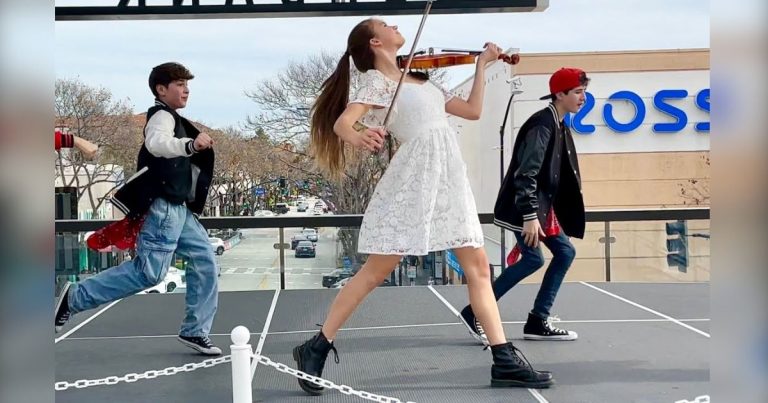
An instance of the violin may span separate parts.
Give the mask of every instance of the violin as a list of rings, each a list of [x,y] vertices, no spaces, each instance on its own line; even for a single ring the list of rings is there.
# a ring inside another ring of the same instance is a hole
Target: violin
[[[431,69],[468,64],[474,64],[478,55],[483,51],[465,50],[456,50],[444,49],[439,53],[435,53],[433,48],[428,51],[423,51],[415,52],[410,68],[420,70]],[[520,58],[518,54],[506,55],[508,54],[501,54],[498,59],[512,65],[519,63]],[[408,60],[408,55],[397,56],[397,61],[400,68],[405,68]]]

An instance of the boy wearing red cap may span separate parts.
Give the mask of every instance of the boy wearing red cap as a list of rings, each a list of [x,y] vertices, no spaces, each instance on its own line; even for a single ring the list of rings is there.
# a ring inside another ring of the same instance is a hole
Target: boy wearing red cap
[[[522,256],[521,260],[506,268],[494,283],[494,293],[497,301],[515,285],[544,265],[544,258],[538,243],[543,242],[552,253],[553,257],[547,269],[537,296],[524,328],[524,338],[531,340],[576,340],[577,333],[554,327],[550,319],[550,310],[567,271],[575,256],[575,250],[568,237],[583,238],[585,227],[585,214],[577,156],[572,135],[563,120],[564,114],[577,112],[585,101],[586,87],[589,81],[584,71],[573,68],[562,68],[552,75],[549,81],[550,93],[540,98],[552,100],[548,106],[532,115],[522,126],[515,141],[512,159],[498,196],[494,210],[494,224],[514,232]],[[481,329],[469,305],[461,313],[462,318],[477,336],[483,337]],[[545,235],[544,223],[553,224],[561,229]]]

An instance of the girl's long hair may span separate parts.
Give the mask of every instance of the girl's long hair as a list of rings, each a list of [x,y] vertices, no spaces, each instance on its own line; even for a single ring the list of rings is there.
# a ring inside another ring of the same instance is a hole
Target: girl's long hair
[[[350,76],[351,72],[350,56],[352,58],[357,69],[364,72],[374,68],[374,55],[370,45],[370,39],[374,37],[372,19],[367,19],[355,26],[348,37],[347,49],[341,58],[333,74],[323,82],[320,94],[311,108],[310,137],[310,150],[319,167],[336,178],[343,172],[346,161],[343,141],[335,133],[333,127],[336,121],[345,109],[349,101]]]

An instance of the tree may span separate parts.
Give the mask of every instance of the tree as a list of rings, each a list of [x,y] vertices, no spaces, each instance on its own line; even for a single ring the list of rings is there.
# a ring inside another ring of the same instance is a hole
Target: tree
[[[88,86],[77,80],[58,79],[56,83],[55,96],[56,127],[67,127],[69,132],[94,142],[101,148],[96,159],[85,161],[77,151],[64,150],[59,153],[56,166],[56,174],[64,186],[78,187],[78,197],[87,197],[95,213],[121,181],[135,172],[137,154],[143,142],[143,129],[147,114],[134,115],[126,101],[115,101],[108,90]],[[274,141],[261,130],[252,136],[247,135],[240,129],[231,126],[218,130],[192,121],[198,130],[208,133],[215,141],[215,160],[214,175],[208,197],[208,207],[218,204],[223,215],[238,215],[255,205],[254,185],[275,178],[277,173]]]
[[[292,148],[275,153],[279,174],[291,180],[298,180],[319,182],[323,184],[316,191],[316,195],[334,203],[339,214],[363,214],[375,187],[388,164],[387,153],[375,155],[347,147],[347,168],[340,180],[334,180],[324,175],[318,170],[309,154],[310,109],[320,91],[321,85],[336,69],[340,56],[324,52],[298,62],[292,62],[274,78],[259,82],[255,89],[246,93],[258,106],[260,113],[247,119],[246,127],[251,130],[259,130],[269,135],[272,140],[278,143],[285,142],[292,144]],[[362,258],[357,253],[357,229],[340,229],[338,234],[343,248],[343,254],[353,259],[353,267],[359,267]],[[448,79],[445,70],[430,71],[431,80],[442,84]],[[354,91],[360,76],[352,65],[351,86]]]
[[[209,205],[213,204],[213,200],[219,197],[223,215],[238,215],[251,212],[256,204],[255,187],[264,182],[271,180],[274,170],[273,146],[267,137],[259,133],[253,136],[248,136],[240,129],[233,127],[228,127],[221,130],[211,130],[207,132],[214,138],[216,157],[212,190],[209,194]]]
[[[58,153],[56,164],[56,174],[65,186],[72,186],[78,188],[78,198],[86,196],[94,215],[106,198],[123,179],[118,167],[122,167],[124,176],[132,174],[135,167],[135,158],[142,141],[141,129],[134,122],[135,117],[126,100],[114,100],[110,90],[91,87],[75,79],[57,79],[55,86],[55,126],[65,128],[71,133],[96,143],[100,149],[98,156],[91,161],[87,161],[75,150],[63,150]],[[137,152],[125,152],[133,149]]]
[[[704,205],[709,205],[711,196],[710,189],[710,184],[709,180],[694,179],[686,179],[685,182],[677,184],[680,186],[680,195],[683,199],[683,204]],[[710,167],[710,156],[708,152],[701,156],[702,162],[707,168],[708,171]]]

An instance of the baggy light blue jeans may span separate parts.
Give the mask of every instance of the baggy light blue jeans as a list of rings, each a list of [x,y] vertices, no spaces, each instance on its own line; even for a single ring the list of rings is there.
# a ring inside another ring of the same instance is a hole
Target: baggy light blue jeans
[[[159,197],[153,202],[137,239],[136,257],[71,286],[68,299],[70,310],[74,314],[129,296],[156,285],[162,281],[172,263],[174,252],[188,260],[186,275],[186,310],[179,334],[188,337],[205,336],[209,334],[217,308],[218,300],[218,279],[214,253],[208,239],[207,232],[190,210],[184,205],[172,204]]]

